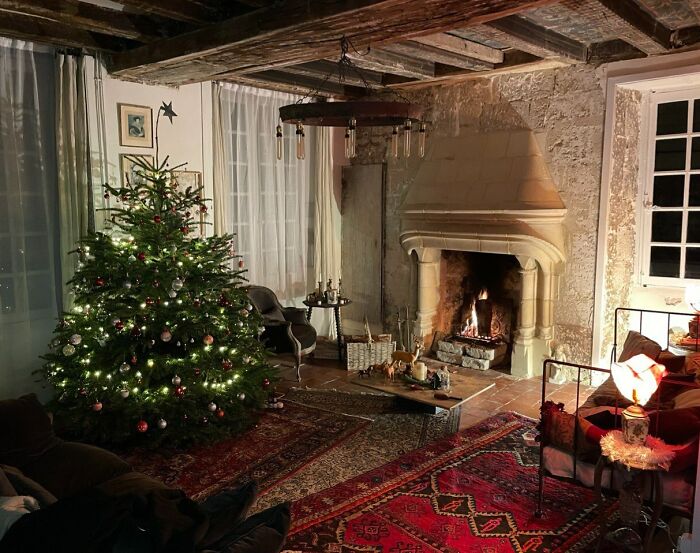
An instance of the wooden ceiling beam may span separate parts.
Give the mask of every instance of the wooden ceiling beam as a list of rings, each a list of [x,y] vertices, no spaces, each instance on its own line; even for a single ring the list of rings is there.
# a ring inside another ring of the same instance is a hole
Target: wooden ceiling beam
[[[367,54],[357,54],[353,52],[348,53],[348,57],[360,68],[382,73],[386,73],[413,79],[419,79],[432,78],[435,74],[435,64],[430,61],[408,58],[380,48],[372,48]]]
[[[529,47],[526,51],[545,58],[550,57],[562,57],[582,62],[586,62],[588,55],[587,46],[561,34],[540,26],[522,17],[516,16],[511,16],[491,22],[487,25],[515,39],[521,43],[525,43]],[[519,45],[513,44],[515,48],[521,49]]]
[[[99,33],[95,33],[48,20],[7,11],[0,11],[0,35],[7,37],[47,44],[60,47],[84,49],[91,51],[103,51],[114,52],[136,46],[136,42]]]
[[[133,10],[144,13],[157,15],[162,17],[200,25],[219,21],[228,10],[221,7],[218,3],[199,0],[118,0],[120,4]],[[238,7],[229,2],[228,7]]]
[[[599,4],[630,27],[639,32],[661,48],[661,51],[669,51],[672,47],[672,31],[666,27],[632,0],[596,0]],[[656,51],[646,53],[661,53]]]
[[[478,71],[493,69],[494,64],[450,52],[430,46],[410,41],[390,44],[383,47],[388,51],[418,59],[424,60],[469,70]]]
[[[440,33],[436,34],[412,38],[412,41],[460,55],[494,64],[502,63],[504,59],[504,53],[500,50],[487,46],[453,35],[446,33]]]
[[[318,60],[297,65],[285,66],[279,70],[285,73],[296,74],[337,83],[339,80],[339,64],[325,60]],[[367,86],[374,88],[381,87],[383,83],[383,74],[378,72],[367,70],[360,70],[354,71],[350,68],[344,66],[343,75],[343,84],[365,88]]]
[[[179,84],[190,79],[187,73],[187,63],[197,58],[221,67],[220,73],[235,71],[255,71],[337,56],[341,36],[347,36],[358,49],[371,44],[389,43],[467,26],[485,23],[532,8],[556,2],[556,0],[484,0],[466,3],[461,0],[328,0],[310,2],[306,0],[288,0],[280,5],[275,5],[214,24],[200,30],[163,40],[113,56],[109,68],[115,75],[164,84]],[[170,65],[182,68],[182,78],[175,82],[161,82],[157,73]],[[129,4],[145,4],[144,0],[128,0]],[[166,9],[172,9],[169,1]]]
[[[298,75],[279,70],[269,70],[261,72],[242,75],[233,74],[231,75],[222,75],[219,80],[227,80],[244,84],[266,88],[270,88],[295,94],[311,94],[314,96],[336,96],[345,97],[349,95],[346,87],[336,82],[331,82],[302,75]]]
[[[163,38],[173,34],[184,32],[187,28],[180,24],[175,24],[171,21],[115,10],[76,0],[0,0],[0,10],[17,12],[27,15],[67,25],[75,28],[125,38],[144,43]]]

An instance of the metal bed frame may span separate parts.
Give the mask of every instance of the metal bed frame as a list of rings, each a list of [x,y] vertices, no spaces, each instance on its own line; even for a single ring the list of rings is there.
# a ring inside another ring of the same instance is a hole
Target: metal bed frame
[[[544,467],[544,449],[548,444],[545,439],[547,420],[545,420],[548,415],[543,408],[546,402],[549,368],[554,365],[572,368],[577,370],[576,387],[576,406],[574,414],[573,457],[573,482],[577,481],[578,442],[579,426],[578,414],[580,403],[581,374],[584,370],[593,373],[604,373],[610,376],[611,370],[593,366],[568,362],[558,361],[554,359],[546,359],[543,363],[541,395],[540,446],[538,496],[536,516],[541,518],[544,492],[544,479],[548,474]],[[621,320],[623,315],[637,313],[639,317],[638,332],[642,333],[644,319],[644,315],[661,315],[666,316],[666,350],[670,344],[671,316],[686,317],[698,317],[698,313],[680,313],[630,308],[616,308],[615,313],[614,340],[611,357],[611,365],[617,357],[617,350],[620,327],[625,322]],[[659,387],[659,391],[666,385],[671,385],[693,388],[700,388],[695,382],[668,381],[663,379]],[[621,395],[617,392],[614,409],[614,428],[620,428],[621,411],[618,404]],[[700,351],[700,335],[696,340],[694,351]],[[661,401],[659,392],[655,407],[658,411]],[[658,434],[659,417],[656,418],[656,431]],[[613,487],[612,472],[610,486]],[[692,517],[692,512],[688,513]]]

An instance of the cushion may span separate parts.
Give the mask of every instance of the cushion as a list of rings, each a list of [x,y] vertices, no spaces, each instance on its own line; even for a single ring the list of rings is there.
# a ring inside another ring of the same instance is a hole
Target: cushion
[[[235,489],[228,489],[209,497],[199,505],[206,512],[209,518],[209,529],[201,542],[197,545],[201,548],[209,546],[217,542],[245,521],[249,510],[258,495],[258,486],[254,480]]]
[[[700,433],[700,407],[688,407],[690,408],[675,409],[649,413],[650,421],[650,434],[657,436],[664,440],[666,443],[675,445],[684,444],[697,438]]]
[[[130,471],[107,480],[97,485],[98,489],[111,497],[116,497],[134,495],[143,495],[153,491],[170,489],[161,481],[136,471]]]
[[[34,393],[19,398],[0,401],[0,464],[5,464],[21,468],[28,463],[37,459],[45,452],[59,441],[55,436],[49,416]]]
[[[678,356],[667,350],[662,350],[656,360],[660,364],[664,365],[667,370],[672,373],[681,373],[685,372],[686,356]]]
[[[700,388],[694,388],[685,391],[676,396],[674,402],[674,409],[681,409],[693,407],[700,407]]]
[[[18,495],[17,492],[2,469],[0,467],[0,497],[7,497],[14,496]]]
[[[290,524],[290,507],[288,503],[284,503],[261,512],[249,518],[241,525],[217,544],[217,549],[224,550],[228,553],[279,553],[284,545]]]
[[[635,331],[629,331],[622,350],[621,354],[619,355],[618,362],[624,362],[639,354],[644,354],[656,361],[662,350],[661,346],[654,341],[644,336],[640,333]]]
[[[37,460],[23,467],[23,472],[28,476],[42,485],[59,499],[66,497],[95,486],[117,476],[131,472],[131,467],[117,456],[101,448],[84,444],[72,442],[60,442],[48,450]]]
[[[33,497],[37,500],[41,508],[43,508],[56,502],[57,498],[42,486],[30,478],[25,475],[17,468],[5,465],[0,465],[0,473],[4,473],[18,495],[24,495]]]

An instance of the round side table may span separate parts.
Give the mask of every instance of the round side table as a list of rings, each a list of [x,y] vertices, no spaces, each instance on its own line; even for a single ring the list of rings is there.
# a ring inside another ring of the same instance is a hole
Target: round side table
[[[333,309],[335,325],[337,334],[338,356],[339,360],[343,361],[342,334],[342,325],[341,321],[340,308],[344,307],[352,303],[352,301],[345,298],[344,303],[312,302],[304,299],[303,303],[307,308],[307,322],[311,320],[312,311],[314,308],[329,309]]]
[[[611,470],[611,478],[616,466],[624,468],[625,480],[620,491],[619,500],[620,521],[616,528],[609,526],[602,532],[596,551],[600,551],[603,542],[614,543],[622,551],[648,553],[663,504],[663,489],[660,478],[661,472],[668,470],[668,463],[651,462],[644,460],[644,456],[655,452],[654,448],[643,445],[632,445],[625,442],[620,430],[612,430],[601,441],[601,455],[595,467],[594,484],[596,492],[602,495],[601,485],[603,470],[609,466]],[[651,495],[654,501],[652,516],[644,538],[639,535],[639,519],[644,498],[645,484],[648,480],[650,485]]]

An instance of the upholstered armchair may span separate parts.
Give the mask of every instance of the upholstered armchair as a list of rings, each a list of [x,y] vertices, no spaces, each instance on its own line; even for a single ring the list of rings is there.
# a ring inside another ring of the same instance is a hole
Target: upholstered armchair
[[[317,334],[315,328],[306,320],[306,310],[302,308],[289,307],[285,308],[279,302],[274,292],[267,287],[250,285],[248,289],[248,296],[253,306],[263,317],[265,330],[260,338],[272,349],[278,353],[290,353],[294,355],[297,378],[301,382],[300,369],[302,356],[310,353],[315,349]]]

